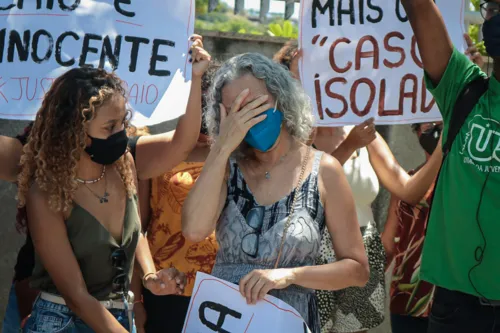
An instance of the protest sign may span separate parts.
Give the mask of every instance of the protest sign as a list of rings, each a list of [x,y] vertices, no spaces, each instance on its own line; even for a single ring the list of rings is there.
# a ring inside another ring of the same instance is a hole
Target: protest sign
[[[423,68],[414,35],[400,0],[301,0],[300,44],[303,49],[303,57],[300,63],[301,79],[304,87],[313,102],[313,106],[318,126],[337,126],[357,124],[370,117],[374,117],[377,124],[397,124],[434,121],[442,119],[432,95],[426,90],[423,78]],[[464,29],[464,0],[437,0],[436,3],[442,13],[453,42],[459,50],[463,51],[466,44],[463,37]]]
[[[91,66],[114,70],[124,82],[130,107],[134,110],[134,120],[137,125],[148,125],[172,119],[184,113],[190,89],[191,67],[188,61],[189,38],[194,28],[194,0],[41,0],[33,1],[13,0],[0,3],[0,118],[11,119],[33,119],[41,103],[42,98],[56,78],[72,67]]]
[[[226,333],[252,333],[275,332],[300,333],[310,333],[309,329],[299,313],[290,306],[278,299],[269,295],[255,305],[247,305],[246,299],[242,297],[237,286],[233,284],[206,274],[197,272],[195,284],[184,326],[183,333],[211,333],[215,332]]]

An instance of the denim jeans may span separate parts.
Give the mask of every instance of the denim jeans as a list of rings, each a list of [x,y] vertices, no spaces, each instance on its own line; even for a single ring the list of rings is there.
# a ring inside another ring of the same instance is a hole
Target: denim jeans
[[[32,313],[25,325],[23,332],[27,333],[90,333],[94,331],[71,311],[67,306],[54,303],[38,298],[33,307]],[[136,333],[135,324],[130,331],[129,327],[129,319],[126,310],[110,309],[109,311],[118,321],[122,326],[130,332]]]
[[[459,292],[437,287],[436,290],[429,320],[428,333],[500,333],[500,306],[483,305],[477,297]]]
[[[10,292],[7,306],[2,327],[2,333],[19,333],[21,322],[18,306],[14,285],[12,285]]]

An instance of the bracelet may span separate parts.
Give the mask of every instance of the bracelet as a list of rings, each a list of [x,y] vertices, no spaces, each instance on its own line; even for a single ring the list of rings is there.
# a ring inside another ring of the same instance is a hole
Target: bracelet
[[[143,296],[141,292],[140,298],[138,300],[134,300],[133,305],[134,303],[134,305],[139,303],[143,304],[144,302]]]
[[[142,283],[145,288],[146,286],[145,287],[146,278],[151,275],[155,275],[156,273],[151,272],[146,274],[145,274],[142,279]]]

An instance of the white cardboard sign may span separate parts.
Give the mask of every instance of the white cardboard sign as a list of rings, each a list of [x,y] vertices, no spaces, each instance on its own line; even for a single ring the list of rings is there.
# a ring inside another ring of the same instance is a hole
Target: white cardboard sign
[[[194,31],[194,0],[48,0],[26,1],[13,0],[0,2],[0,118],[33,120],[45,94],[54,80],[70,68],[86,65],[114,70],[124,82],[131,108],[135,111],[134,120],[137,125],[148,125],[176,118],[185,112],[190,89],[191,67],[188,61],[189,37]]]
[[[239,292],[238,286],[207,274],[198,272],[196,278],[192,296],[185,322],[183,333],[211,333],[215,332],[228,333],[252,333],[275,332],[300,333],[311,333],[306,324],[298,312],[290,306],[282,301],[269,295],[255,305],[248,305]]]
[[[311,98],[318,126],[340,126],[357,124],[370,117],[375,117],[377,124],[399,124],[440,120],[441,116],[432,96],[425,88],[421,59],[412,30],[400,0],[368,0],[364,1],[342,0],[301,0],[300,44],[304,51],[304,55],[300,64],[301,77],[305,90]],[[466,46],[463,36],[464,30],[464,0],[435,0],[442,14],[453,42],[460,51]]]

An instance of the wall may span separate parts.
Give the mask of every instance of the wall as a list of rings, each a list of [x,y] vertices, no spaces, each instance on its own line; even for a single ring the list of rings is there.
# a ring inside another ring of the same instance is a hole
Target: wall
[[[15,186],[4,182],[0,181],[0,328],[7,301],[7,297],[10,286],[12,275],[18,249],[23,244],[23,237],[15,231]],[[247,52],[259,52],[270,57],[281,47],[286,40],[260,36],[242,36],[229,33],[211,32],[197,32],[205,36],[205,47],[215,58],[223,60],[236,54]],[[378,128],[379,132],[385,137],[394,154],[403,167],[409,169],[415,167],[423,161],[423,156],[416,140],[409,127],[401,125],[389,127],[383,126]],[[388,194],[383,189],[374,205],[376,219],[380,230],[385,222]],[[0,120],[0,135],[13,136],[21,132],[27,122]],[[175,121],[152,127],[152,132],[157,133],[175,128]],[[386,333],[391,332],[387,323],[378,329],[372,333]]]
[[[15,202],[16,187],[13,185],[0,180],[0,320],[3,320],[3,316],[11,283],[12,276],[18,249],[22,244],[24,240],[22,236],[16,232],[15,226],[16,200]],[[21,132],[27,122],[0,120],[0,135],[13,136]]]

